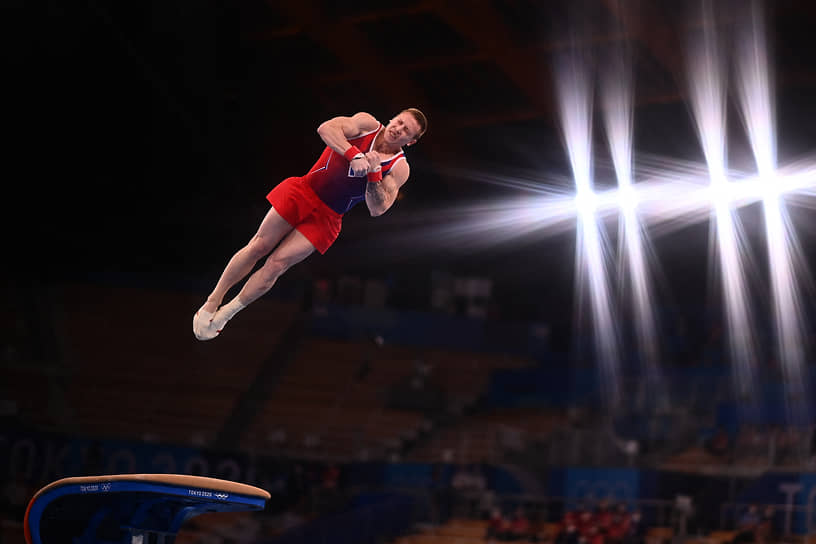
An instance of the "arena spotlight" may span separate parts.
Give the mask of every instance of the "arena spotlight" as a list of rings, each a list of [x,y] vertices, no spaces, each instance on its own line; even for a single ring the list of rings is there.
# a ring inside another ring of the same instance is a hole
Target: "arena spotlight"
[[[599,207],[599,197],[590,189],[585,189],[577,192],[574,199],[575,207],[576,212],[579,218],[592,218],[598,209]]]
[[[618,186],[616,197],[622,223],[621,227],[620,278],[628,278],[629,293],[631,294],[636,342],[645,380],[645,390],[654,398],[666,399],[658,365],[659,353],[652,282],[647,264],[644,250],[647,243],[645,232],[638,216],[639,195],[633,184],[633,159],[632,144],[633,122],[633,100],[631,67],[622,49],[613,51],[607,64],[601,94],[605,130]]]
[[[608,269],[606,259],[608,252],[596,215],[599,209],[599,197],[593,192],[591,137],[593,95],[591,91],[588,63],[577,49],[570,49],[556,64],[556,84],[562,133],[576,188],[575,200],[578,225],[576,239],[576,286],[578,302],[584,300],[582,289],[588,286],[595,355],[600,374],[601,392],[607,408],[617,408],[620,399],[619,386],[619,358],[617,340],[617,329],[613,320],[613,304],[608,283]]]
[[[748,20],[739,25],[736,44],[737,94],[739,107],[759,174],[754,182],[762,199],[775,331],[775,350],[783,371],[788,415],[793,422],[809,421],[807,378],[805,374],[804,316],[800,304],[801,296],[800,277],[806,273],[805,267],[795,268],[803,260],[794,231],[791,226],[782,194],[782,178],[777,174],[776,127],[772,95],[771,74],[767,52],[763,15],[756,0],[749,5]]]
[[[715,29],[715,23],[710,3],[704,0],[702,35],[692,40],[688,60],[688,73],[692,111],[698,135],[709,172],[710,188],[716,232],[716,243],[729,351],[737,394],[744,397],[751,397],[754,391],[756,362],[755,332],[747,291],[742,238],[732,206],[732,186],[726,175],[726,139],[725,135],[726,119],[726,74]]]
[[[733,171],[721,171],[716,184],[710,182],[712,176],[705,164],[665,157],[640,154],[628,172],[638,172],[638,183],[619,183],[618,188],[596,191],[591,186],[587,189],[568,189],[568,185],[576,183],[572,178],[559,173],[536,170],[512,177],[475,169],[447,168],[446,174],[473,182],[494,185],[513,190],[521,196],[459,204],[449,207],[420,210],[402,219],[404,229],[390,235],[401,253],[431,249],[450,250],[451,246],[467,251],[478,251],[501,246],[523,236],[550,237],[572,230],[580,216],[588,213],[598,220],[635,215],[640,226],[644,250],[648,256],[650,239],[711,219],[712,209],[731,210],[763,199],[767,194],[784,196],[786,201],[805,207],[816,207],[816,157],[806,156],[777,170],[775,184],[762,183],[759,176]],[[616,166],[616,177],[627,179],[627,173]]]

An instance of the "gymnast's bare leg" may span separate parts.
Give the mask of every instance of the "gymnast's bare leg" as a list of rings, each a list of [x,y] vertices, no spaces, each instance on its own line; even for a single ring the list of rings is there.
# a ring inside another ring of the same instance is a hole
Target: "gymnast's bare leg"
[[[269,254],[282,239],[292,230],[292,226],[281,217],[274,208],[271,208],[262,221],[256,233],[248,243],[231,258],[212,292],[208,297],[205,303],[194,316],[193,329],[196,337],[207,336],[207,331],[211,322],[226,293],[249,273],[260,259]]]
[[[242,309],[269,291],[279,277],[289,268],[309,256],[315,249],[312,243],[290,225],[272,208],[264,219],[258,231],[248,244],[232,257],[213,291],[202,308],[195,315],[193,321],[194,334],[200,340],[209,340],[218,335],[229,320]],[[226,305],[220,306],[228,290],[248,274],[259,260],[269,253],[269,256],[263,266],[251,275],[237,296]]]

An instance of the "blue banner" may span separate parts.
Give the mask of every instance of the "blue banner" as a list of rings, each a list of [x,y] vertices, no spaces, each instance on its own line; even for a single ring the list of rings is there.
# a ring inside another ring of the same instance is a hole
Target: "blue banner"
[[[547,335],[541,331],[541,326],[524,322],[502,323],[430,312],[402,311],[330,304],[322,308],[320,312],[312,316],[310,324],[312,333],[323,337],[347,339],[370,339],[381,335],[386,343],[457,349],[471,351],[509,353],[538,357],[548,353]]]
[[[641,496],[639,487],[640,475],[639,470],[622,468],[618,469],[598,468],[567,468],[564,480],[564,496],[574,501],[587,499],[592,500],[609,499],[615,502],[630,502],[636,500]]]

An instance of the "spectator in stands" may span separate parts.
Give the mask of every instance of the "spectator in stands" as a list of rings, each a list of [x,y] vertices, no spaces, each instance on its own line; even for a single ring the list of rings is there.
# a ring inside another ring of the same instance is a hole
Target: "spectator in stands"
[[[623,540],[623,544],[643,544],[645,541],[646,529],[643,523],[642,514],[639,510],[635,510],[632,514],[628,523],[625,535]]]
[[[513,518],[510,524],[508,539],[513,541],[520,540],[529,540],[531,536],[531,524],[523,508],[519,507],[515,510]]]
[[[756,541],[756,532],[759,526],[761,519],[757,504],[751,504],[739,519],[737,527],[738,531],[733,540],[733,544],[738,544]]]
[[[489,514],[495,506],[497,501],[495,493],[489,489],[485,489],[481,496],[478,506],[479,513],[479,517],[483,518]]]
[[[605,544],[605,538],[603,533],[598,525],[591,525],[587,531],[586,538],[588,544]]]
[[[608,544],[622,544],[627,534],[630,522],[630,517],[624,504],[620,504],[612,516],[612,519],[606,531],[606,539]]]
[[[489,517],[485,535],[485,540],[491,543],[500,540],[506,540],[507,521],[504,517],[500,508],[494,508],[491,512]]]
[[[623,522],[620,515],[616,513],[613,516],[613,520],[606,532],[606,540],[607,544],[622,544],[627,531],[627,524]]]
[[[617,505],[617,514],[620,518],[622,523],[627,524],[629,523],[631,516],[625,503],[622,502]]]
[[[480,505],[482,497],[486,490],[486,481],[478,466],[474,465],[469,467],[462,465],[458,471],[454,474],[452,481],[452,486],[455,492],[456,500],[463,504],[465,508],[465,515],[472,517],[478,517]]]
[[[581,514],[586,508],[583,503],[578,503],[575,507],[567,510],[562,521],[562,525],[565,527],[571,523],[577,527]]]
[[[757,542],[761,544],[767,544],[777,541],[778,537],[778,533],[775,522],[775,510],[773,506],[769,505],[764,509],[755,534]]]
[[[596,524],[594,519],[593,512],[588,509],[585,509],[581,511],[580,510],[577,525],[578,530],[581,535],[586,536],[588,533],[590,528]]]
[[[607,499],[602,499],[597,506],[594,515],[594,525],[598,527],[599,531],[602,533],[607,531],[612,522],[612,513]]]
[[[576,524],[568,521],[558,534],[555,540],[555,544],[579,544],[579,533]]]

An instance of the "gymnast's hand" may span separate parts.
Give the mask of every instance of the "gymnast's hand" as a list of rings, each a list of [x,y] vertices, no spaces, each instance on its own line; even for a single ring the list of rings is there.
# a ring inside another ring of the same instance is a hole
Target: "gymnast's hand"
[[[372,172],[380,170],[382,160],[381,155],[375,151],[371,151],[367,153],[366,152],[365,157],[368,162],[368,172]]]
[[[361,156],[353,159],[350,163],[351,169],[356,177],[363,177],[368,171],[368,162],[365,156]]]

